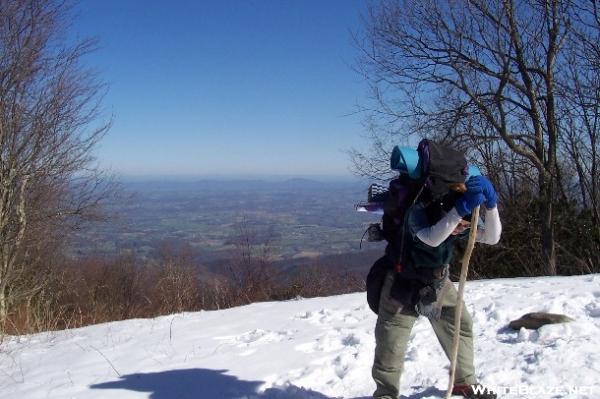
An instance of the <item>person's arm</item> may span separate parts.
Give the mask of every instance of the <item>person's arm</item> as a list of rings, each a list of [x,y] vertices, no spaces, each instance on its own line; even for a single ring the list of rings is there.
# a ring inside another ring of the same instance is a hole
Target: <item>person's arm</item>
[[[485,218],[485,224],[483,229],[479,229],[477,233],[477,240],[475,241],[482,243],[490,245],[494,245],[498,243],[500,239],[502,228],[501,222],[499,216],[498,208],[496,207],[490,209],[486,209]]]
[[[431,226],[419,228],[419,229],[415,231],[417,238],[427,245],[434,247],[438,246],[447,239],[458,225],[461,218],[455,208],[454,208],[435,224]]]
[[[432,247],[437,247],[449,237],[462,219],[454,207],[453,209],[435,224],[428,227],[420,228],[416,233],[416,237],[424,243]],[[478,229],[476,242],[478,242],[490,245],[494,245],[498,243],[500,239],[502,228],[497,207],[493,207],[495,208],[486,210],[484,228]]]
[[[477,241],[491,245],[495,244],[499,241],[501,232],[501,225],[497,208],[497,196],[491,182],[483,176],[476,176],[471,178],[467,182],[467,186],[468,190],[456,200],[455,205],[445,216],[432,226],[428,226],[424,224],[424,209],[417,209],[411,213],[410,226],[412,234],[424,243],[432,247],[437,247],[449,237],[458,225],[462,217],[471,214],[476,207],[484,203],[487,207],[486,214],[486,220],[484,228],[477,235]]]
[[[432,247],[437,247],[450,236],[459,223],[462,217],[472,213],[473,209],[483,203],[485,199],[484,195],[479,192],[475,192],[467,191],[455,201],[455,205],[448,213],[432,226],[424,226],[421,224],[420,228],[412,228],[413,233],[419,240]]]

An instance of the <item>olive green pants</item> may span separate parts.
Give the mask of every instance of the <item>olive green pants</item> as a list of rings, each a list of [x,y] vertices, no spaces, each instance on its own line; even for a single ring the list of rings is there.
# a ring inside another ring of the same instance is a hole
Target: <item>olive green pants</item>
[[[390,291],[394,278],[394,271],[387,274],[381,295],[378,318],[375,330],[376,345],[374,363],[372,369],[372,375],[377,387],[373,397],[380,399],[397,399],[399,392],[400,377],[403,369],[405,353],[411,330],[419,315],[412,309],[405,309],[390,297]],[[443,307],[440,320],[430,320],[433,329],[447,357],[451,357],[454,329],[455,307],[457,303],[457,292],[452,283],[448,280],[438,304]],[[460,332],[460,337],[455,384],[476,384],[473,360],[473,344],[472,321],[470,316],[463,303]]]

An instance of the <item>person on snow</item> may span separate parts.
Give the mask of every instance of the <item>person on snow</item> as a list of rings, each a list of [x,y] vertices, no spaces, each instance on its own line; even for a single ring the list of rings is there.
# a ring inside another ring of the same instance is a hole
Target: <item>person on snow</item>
[[[400,378],[403,368],[405,353],[412,327],[420,315],[427,317],[447,357],[451,356],[453,341],[455,311],[457,303],[457,291],[449,278],[449,266],[456,242],[460,239],[467,238],[471,222],[470,215],[476,207],[481,205],[483,221],[478,221],[477,242],[493,245],[500,240],[501,224],[497,207],[497,194],[491,182],[485,176],[472,176],[465,183],[464,168],[466,162],[459,159],[457,163],[448,162],[439,170],[436,178],[424,187],[411,207],[406,211],[400,246],[388,244],[384,261],[394,263],[385,277],[379,301],[378,319],[375,330],[376,346],[372,374],[376,387],[373,397],[379,399],[397,399],[399,392]],[[453,394],[475,399],[496,399],[496,394],[477,383],[474,366],[472,320],[464,304],[460,327],[460,338]]]

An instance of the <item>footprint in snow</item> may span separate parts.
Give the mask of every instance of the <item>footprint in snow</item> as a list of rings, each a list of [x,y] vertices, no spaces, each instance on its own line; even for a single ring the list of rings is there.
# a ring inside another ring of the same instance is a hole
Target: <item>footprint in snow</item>
[[[339,379],[343,380],[350,371],[351,366],[354,361],[355,360],[353,356],[347,354],[343,354],[338,356],[333,360],[332,365],[336,375]]]
[[[588,315],[588,316],[593,317],[595,318],[600,317],[600,307],[597,302],[592,302],[587,305],[586,304],[585,310]]]
[[[259,329],[255,329],[236,336],[228,336],[218,337],[214,339],[225,341],[227,343],[236,344],[241,347],[249,346],[255,344],[264,344],[283,341],[291,339],[295,332],[291,330],[277,331],[272,331]]]
[[[345,334],[339,329],[334,329],[333,332],[328,332],[317,338],[314,341],[295,346],[295,350],[306,353],[323,353],[352,348],[355,352],[357,347],[361,346],[361,339],[353,333]]]
[[[313,317],[313,312],[307,311],[306,312],[302,312],[297,314],[293,316],[293,319],[297,319],[304,320],[309,319]]]
[[[337,334],[326,333],[313,341],[298,345],[294,348],[298,351],[306,353],[324,353],[334,351],[343,348],[343,346],[337,338]]]
[[[361,342],[359,337],[358,337],[353,334],[351,334],[346,336],[341,339],[342,345],[347,347],[348,346],[356,347],[356,346],[360,345]]]
[[[293,318],[295,319],[306,320],[313,323],[318,324],[325,324],[329,323],[332,319],[332,312],[326,309],[321,309],[320,311],[314,312],[309,311],[296,314]]]

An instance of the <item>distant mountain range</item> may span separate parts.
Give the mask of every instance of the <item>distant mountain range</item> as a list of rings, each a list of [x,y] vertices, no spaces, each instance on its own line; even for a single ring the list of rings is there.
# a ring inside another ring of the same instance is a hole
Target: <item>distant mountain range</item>
[[[206,179],[182,180],[161,179],[155,180],[125,180],[124,185],[127,189],[140,190],[192,190],[201,188],[213,190],[218,189],[230,190],[234,189],[283,189],[287,188],[308,189],[315,189],[334,186],[340,188],[354,187],[358,189],[366,186],[365,182],[356,179],[338,180],[317,180],[305,178],[291,178],[283,180],[245,179],[214,180]]]

